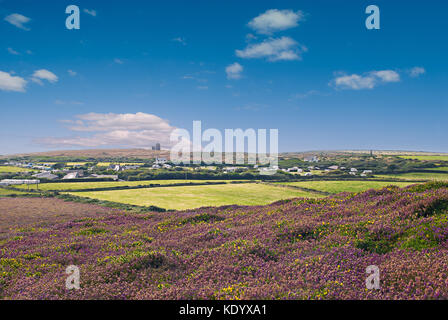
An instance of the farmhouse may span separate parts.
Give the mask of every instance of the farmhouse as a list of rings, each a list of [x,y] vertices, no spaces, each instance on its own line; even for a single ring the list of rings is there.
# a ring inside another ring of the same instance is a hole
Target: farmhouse
[[[108,169],[110,170],[117,171],[115,172],[123,171],[124,169],[121,165],[117,164],[113,164],[109,165]]]
[[[77,173],[75,170],[75,172],[71,172],[66,175],[61,179],[65,180],[72,179],[77,179],[81,177],[81,176],[78,171]]]
[[[38,178],[42,179],[53,180],[58,178],[58,176],[53,174],[49,172],[41,172],[43,173],[39,173],[32,176]]]

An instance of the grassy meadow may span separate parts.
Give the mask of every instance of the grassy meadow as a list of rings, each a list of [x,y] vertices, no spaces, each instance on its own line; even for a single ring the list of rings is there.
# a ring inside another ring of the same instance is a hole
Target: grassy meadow
[[[320,196],[313,193],[261,184],[245,184],[208,185],[196,186],[187,186],[141,189],[87,192],[77,192],[72,194],[78,196],[110,201],[143,206],[156,206],[167,209],[183,210],[197,208],[207,206],[218,206],[238,204],[239,205],[263,205],[284,199],[300,197],[309,197],[315,198]]]
[[[424,161],[448,161],[448,155],[408,155],[404,156],[399,156],[400,158],[407,159],[414,159]]]
[[[26,194],[26,192],[24,191],[4,189],[5,188],[0,188],[0,197],[3,196],[8,196],[13,194],[22,195]]]
[[[400,187],[404,187],[413,183],[404,182],[366,181],[303,181],[299,182],[282,182],[278,184],[293,186],[310,189],[331,193],[350,192],[360,192],[365,191],[369,189],[376,189],[391,185],[395,185]]]
[[[17,167],[13,166],[0,166],[0,173],[12,173],[29,172],[34,171],[33,169]]]
[[[235,180],[184,180],[180,179],[178,180],[172,179],[174,180],[158,180],[136,181],[111,181],[89,182],[77,182],[55,183],[47,183],[39,184],[39,190],[46,191],[56,191],[75,190],[104,188],[119,187],[131,187],[154,184],[166,185],[186,183],[191,183],[202,184],[208,182],[224,182],[229,183]],[[15,188],[22,189],[26,189],[29,188],[25,185],[20,185]],[[30,188],[37,189],[37,185],[30,185]]]
[[[375,175],[375,178],[383,179],[387,179],[394,178],[392,179],[413,180],[424,180],[428,181],[433,180],[444,181],[444,180],[448,181],[448,172],[446,173],[441,173],[421,172],[412,172],[408,173],[397,174],[379,175]],[[439,170],[441,169],[436,169]]]

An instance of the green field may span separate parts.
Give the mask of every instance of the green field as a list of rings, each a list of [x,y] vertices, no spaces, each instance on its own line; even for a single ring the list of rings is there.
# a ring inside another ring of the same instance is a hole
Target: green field
[[[413,172],[409,173],[398,174],[384,175],[375,175],[375,178],[385,179],[389,178],[407,180],[428,180],[426,181],[433,180],[448,180],[448,171],[445,175],[445,173],[417,172]]]
[[[425,161],[448,161],[448,155],[411,155],[407,156],[399,156],[400,158],[409,159],[413,159]]]
[[[26,194],[26,192],[17,190],[18,191],[5,189],[4,188],[0,188],[0,197],[3,196],[14,194],[21,195]]]
[[[319,197],[319,195],[302,191],[261,184],[236,184],[193,186],[171,187],[144,189],[123,190],[71,193],[74,195],[102,200],[145,206],[153,205],[167,209],[174,209],[179,210],[190,209],[207,206],[217,206],[237,204],[240,205],[262,205],[271,203],[278,200],[299,197]]]
[[[17,167],[13,166],[0,166],[0,173],[11,173],[26,172],[30,172],[34,171],[33,169]]]
[[[332,193],[347,192],[361,192],[370,189],[376,189],[384,187],[390,185],[395,185],[401,187],[406,186],[413,183],[405,182],[394,182],[372,181],[302,181],[300,182],[292,182],[278,183],[280,184],[287,185],[316,190],[324,192]]]
[[[149,180],[145,181],[120,181],[86,182],[77,182],[55,183],[47,183],[39,184],[39,190],[48,191],[80,190],[85,189],[108,188],[112,187],[135,186],[155,184],[165,185],[185,183],[195,183],[199,184],[209,182],[230,182],[235,180]],[[15,188],[21,189],[25,189],[29,188],[25,185],[20,185]],[[35,185],[30,185],[30,189],[35,189],[38,187]]]
[[[448,174],[448,167],[438,167],[434,168],[429,168],[425,170],[431,170],[446,171]]]

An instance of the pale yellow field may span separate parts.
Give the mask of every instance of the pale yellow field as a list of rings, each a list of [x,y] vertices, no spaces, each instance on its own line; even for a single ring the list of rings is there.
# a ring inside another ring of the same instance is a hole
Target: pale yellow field
[[[274,186],[270,185],[249,183],[251,184],[235,184],[173,187],[109,191],[85,192],[81,192],[71,193],[74,195],[102,200],[145,206],[150,206],[152,205],[168,209],[184,210],[207,206],[238,205],[263,205],[271,203],[277,200],[300,197],[315,198],[321,196],[314,193],[305,192],[288,188]]]

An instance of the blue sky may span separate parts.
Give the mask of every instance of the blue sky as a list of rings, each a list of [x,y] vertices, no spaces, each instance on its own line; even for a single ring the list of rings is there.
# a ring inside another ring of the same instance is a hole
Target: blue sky
[[[280,152],[328,149],[392,149],[448,152],[448,62],[447,1],[232,1],[42,1],[0,0],[0,154],[58,149],[82,149],[88,147],[149,147],[156,141],[164,143],[173,127],[191,130],[193,120],[201,120],[203,128],[279,129],[279,148]],[[380,7],[381,30],[367,30],[365,9],[370,3]],[[72,3],[80,8],[80,30],[67,30],[65,8]]]

